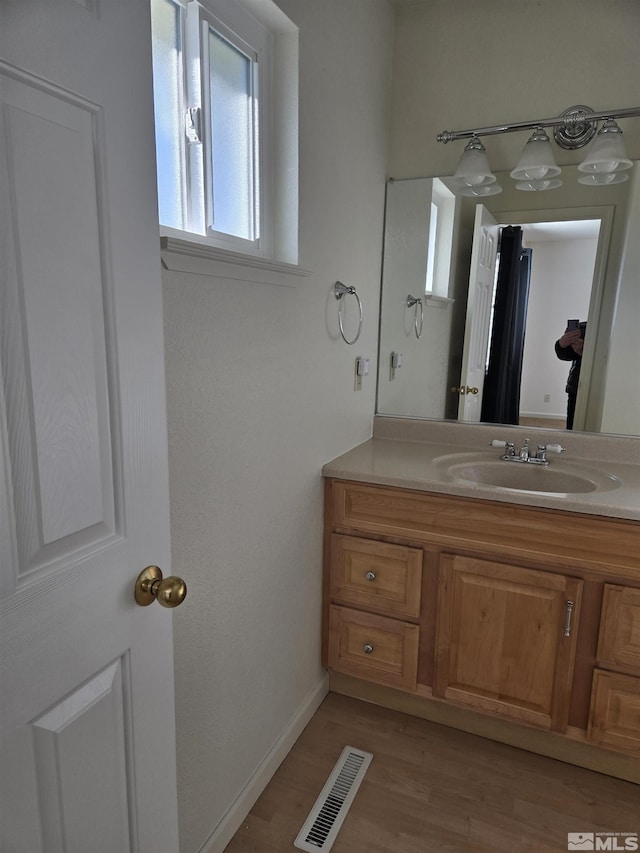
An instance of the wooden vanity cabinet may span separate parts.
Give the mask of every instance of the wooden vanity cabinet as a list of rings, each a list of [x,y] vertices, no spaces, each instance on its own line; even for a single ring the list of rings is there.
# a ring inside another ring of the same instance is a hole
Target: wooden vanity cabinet
[[[604,759],[603,771],[640,781],[640,767],[629,760],[640,748],[640,561],[637,548],[639,525],[634,522],[336,479],[326,479],[323,662],[332,674],[332,688],[538,751],[601,770],[600,760],[582,756],[590,742],[625,755]],[[522,737],[509,728],[515,723],[524,728]],[[557,735],[574,743],[558,747]]]

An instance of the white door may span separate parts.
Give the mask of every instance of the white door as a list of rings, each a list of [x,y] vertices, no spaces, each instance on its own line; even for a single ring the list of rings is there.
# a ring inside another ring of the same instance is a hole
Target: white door
[[[479,421],[480,417],[490,328],[495,271],[498,243],[498,226],[496,221],[483,204],[478,204],[476,208],[465,329],[465,333],[461,374],[458,419],[466,421]]]
[[[23,0],[0,3],[0,439],[1,710],[2,714],[0,849],[13,853],[177,853],[177,841],[171,612],[154,603],[145,609],[135,604],[132,590],[138,573],[150,563],[169,571],[169,525],[160,266],[155,190],[149,4],[135,0]]]

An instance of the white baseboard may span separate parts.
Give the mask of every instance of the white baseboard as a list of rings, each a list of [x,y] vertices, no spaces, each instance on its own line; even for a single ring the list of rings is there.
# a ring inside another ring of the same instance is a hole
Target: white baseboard
[[[328,693],[329,689],[329,677],[326,673],[298,708],[281,734],[255,772],[245,785],[198,853],[222,853],[265,788]]]
[[[519,417],[530,418],[551,420],[566,421],[566,412],[562,413],[536,412],[524,412],[523,411],[519,412]]]

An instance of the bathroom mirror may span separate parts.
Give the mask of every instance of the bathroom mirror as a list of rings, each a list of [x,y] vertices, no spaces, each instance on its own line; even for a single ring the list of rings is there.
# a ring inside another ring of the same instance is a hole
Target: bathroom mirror
[[[596,188],[580,184],[577,167],[564,167],[561,187],[542,192],[517,190],[508,173],[496,173],[502,192],[477,198],[456,196],[450,177],[389,180],[387,188],[380,323],[377,411],[379,415],[511,424],[565,430],[567,402],[565,387],[570,363],[558,359],[553,346],[571,318],[586,323],[580,383],[573,429],[582,431],[629,435],[640,435],[640,337],[638,333],[640,278],[640,214],[640,179],[636,162],[626,181]],[[500,247],[505,227],[519,234],[530,260],[518,365],[519,399],[515,417],[493,417],[484,388],[489,360],[492,371],[513,368],[514,356],[506,359],[491,348],[492,338],[499,337],[494,314],[498,265],[506,263],[505,246]]]

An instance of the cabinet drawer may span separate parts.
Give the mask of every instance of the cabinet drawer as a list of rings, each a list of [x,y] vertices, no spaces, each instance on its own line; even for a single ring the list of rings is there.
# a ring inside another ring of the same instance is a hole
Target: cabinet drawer
[[[588,740],[599,744],[640,754],[640,677],[619,674],[597,669],[594,672],[588,732]]]
[[[333,605],[330,609],[329,668],[364,679],[407,690],[416,690],[419,631],[418,626],[385,617],[365,613]]]
[[[331,535],[331,598],[341,603],[351,605],[383,614],[417,619],[420,614],[420,603],[422,576],[422,550],[403,546],[336,534]]]
[[[629,669],[640,675],[640,589],[609,584],[605,586],[601,617],[597,656],[600,664]]]

